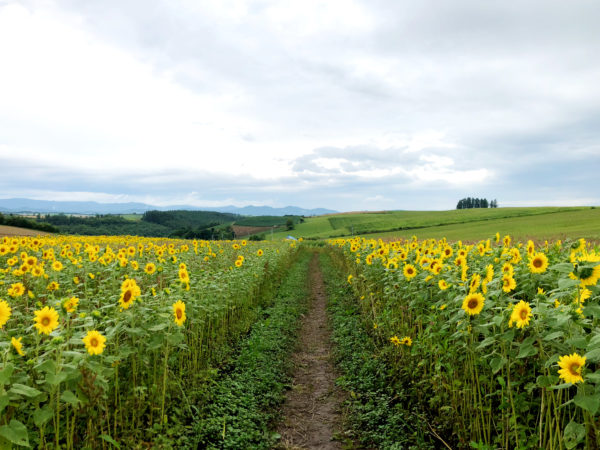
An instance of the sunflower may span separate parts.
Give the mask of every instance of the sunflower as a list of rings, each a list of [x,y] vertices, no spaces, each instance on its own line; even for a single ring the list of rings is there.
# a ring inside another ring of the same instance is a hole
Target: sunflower
[[[149,274],[149,275],[153,274],[156,270],[156,267],[154,263],[147,263],[144,269],[145,273]]]
[[[0,300],[0,329],[4,326],[10,317],[11,315],[12,310],[8,303],[4,300]]]
[[[60,284],[54,281],[47,285],[47,290],[52,291],[56,291],[57,289],[58,291]]]
[[[494,269],[492,264],[490,264],[486,266],[486,275],[484,279],[484,282],[487,283],[491,282],[493,280],[494,274]]]
[[[189,273],[188,273],[187,269],[183,268],[185,269],[179,269],[178,273],[180,281],[183,283],[189,283],[190,281]]]
[[[175,317],[175,322],[178,326],[182,326],[183,324],[186,320],[185,307],[185,303],[180,300],[177,301],[177,302],[172,305],[174,317]]]
[[[504,275],[502,279],[503,287],[503,291],[507,293],[508,293],[516,288],[516,282],[514,278],[512,276]]]
[[[86,347],[86,349],[90,355],[98,355],[103,353],[105,346],[106,338],[96,330],[89,331],[82,340]]]
[[[350,284],[352,284],[353,275],[351,273],[349,276],[348,274],[347,281]]]
[[[39,334],[43,333],[47,335],[51,333],[54,329],[58,327],[58,320],[59,316],[57,311],[53,308],[46,306],[43,309],[34,311],[35,316],[34,321]]]
[[[263,255],[263,253],[264,253],[262,249],[258,249],[260,250],[257,250],[257,256],[259,256],[259,257]]]
[[[406,279],[410,280],[416,276],[417,275],[417,271],[415,267],[411,264],[405,264],[404,268],[403,269],[403,273],[406,278]]]
[[[449,285],[446,281],[442,279],[443,280],[439,280],[438,285],[438,286],[440,290],[444,290],[448,289]]]
[[[51,268],[55,271],[59,271],[63,270],[63,265],[59,260],[58,262],[57,260],[53,262]]]
[[[463,301],[462,307],[466,312],[467,314],[471,315],[475,315],[479,314],[482,310],[485,302],[483,295],[479,293],[471,293],[467,295]]]
[[[600,265],[596,265],[595,267],[591,267],[588,265],[578,268],[576,277],[581,281],[581,286],[595,285],[600,277]]]
[[[79,298],[75,297],[71,297],[63,303],[63,307],[67,312],[72,313],[76,311],[79,302]]]
[[[243,261],[239,259],[238,258],[235,262],[235,266],[239,268],[240,267],[242,267],[243,263]]]
[[[131,287],[120,294],[119,302],[120,306],[124,309],[128,309],[133,303],[135,299],[135,294],[133,289]]]
[[[548,267],[548,260],[547,256],[543,253],[535,253],[529,261],[528,265],[531,273],[541,273],[545,272]]]
[[[479,274],[473,274],[469,286],[469,293],[472,293],[476,291],[479,287],[481,283],[481,278]]]
[[[24,356],[25,354],[22,349],[22,342],[21,344],[22,337],[17,337],[19,338],[12,337],[11,339],[11,343],[12,345],[20,356]]]
[[[514,264],[518,264],[521,260],[522,258],[518,248],[514,248],[510,250],[510,253],[511,259],[509,262],[514,265]]]
[[[410,346],[412,345],[412,339],[410,337],[406,336],[400,342],[401,345],[405,345]]]
[[[513,322],[517,328],[523,328],[528,325],[532,315],[530,304],[522,300],[515,305],[511,314],[509,322],[509,327],[512,327]]]
[[[395,334],[394,336],[390,338],[390,342],[394,345],[397,346],[401,345],[402,342],[401,341]]]
[[[25,292],[25,286],[21,283],[13,283],[15,284],[11,284],[11,286],[8,290],[7,292],[9,296],[14,297],[18,297],[22,296]]]
[[[559,359],[558,364],[561,369],[558,372],[560,377],[567,383],[572,383],[583,382],[583,378],[581,375],[581,371],[586,361],[586,357],[581,356],[576,353],[572,353],[574,354],[561,356]]]

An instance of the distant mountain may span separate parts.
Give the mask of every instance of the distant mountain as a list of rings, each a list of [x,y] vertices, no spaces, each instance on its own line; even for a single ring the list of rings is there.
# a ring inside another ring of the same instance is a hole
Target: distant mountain
[[[0,199],[0,212],[11,213],[39,213],[43,214],[50,213],[81,214],[89,215],[102,214],[141,214],[146,211],[154,210],[164,211],[175,210],[213,211],[252,216],[270,215],[274,216],[293,215],[300,215],[309,216],[336,213],[336,211],[321,208],[313,209],[306,209],[293,206],[288,206],[281,208],[275,208],[267,206],[246,206],[241,208],[233,206],[217,207],[199,207],[187,205],[173,205],[160,207],[146,204],[133,202],[125,203],[106,203],[75,201],[51,201],[20,198],[12,198],[10,199]]]

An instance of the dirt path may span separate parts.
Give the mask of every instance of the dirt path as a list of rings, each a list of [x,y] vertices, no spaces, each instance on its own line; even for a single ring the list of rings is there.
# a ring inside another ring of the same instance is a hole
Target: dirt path
[[[293,355],[295,371],[292,387],[281,410],[282,422],[277,432],[282,436],[278,449],[342,449],[342,444],[331,439],[341,430],[341,404],[343,400],[342,392],[335,385],[336,374],[331,354],[330,332],[328,328],[326,309],[327,298],[320,268],[318,262],[318,254],[315,254],[310,264],[311,303],[309,312],[302,319],[299,351]]]

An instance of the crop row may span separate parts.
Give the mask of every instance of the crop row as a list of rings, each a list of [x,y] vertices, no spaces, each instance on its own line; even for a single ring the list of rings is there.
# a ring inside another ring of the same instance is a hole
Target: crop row
[[[294,244],[276,243],[248,243],[244,241],[191,241],[120,237],[40,237],[34,238],[3,238],[0,247],[0,448],[14,445],[44,448],[96,448],[118,445],[117,440],[129,447],[145,442],[155,443],[184,429],[186,417],[194,416],[215,366],[220,364],[237,336],[247,331],[255,319],[257,307],[274,288],[290,257]]]
[[[545,243],[512,243],[510,236],[497,236],[470,246],[459,242],[451,244],[445,240],[405,240],[386,242],[361,238],[331,240],[329,244],[343,254],[348,270],[348,279],[360,300],[364,316],[383,353],[393,367],[395,380],[404,387],[408,386],[433,425],[458,447],[493,448],[595,448],[600,440],[600,308],[599,304],[600,250],[583,241]]]

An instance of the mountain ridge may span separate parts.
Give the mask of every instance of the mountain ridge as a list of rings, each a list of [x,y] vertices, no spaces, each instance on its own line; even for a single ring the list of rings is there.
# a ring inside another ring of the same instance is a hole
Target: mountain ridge
[[[220,207],[202,207],[187,205],[156,206],[138,202],[114,203],[103,203],[91,201],[61,201],[39,200],[23,198],[11,198],[7,199],[0,199],[0,213],[28,213],[37,214],[57,213],[91,215],[100,214],[142,214],[147,211],[154,210],[165,211],[178,210],[211,211],[231,213],[249,216],[257,216],[268,215],[275,216],[294,215],[313,216],[336,213],[337,211],[321,208],[306,209],[295,206],[289,206],[278,208],[267,206],[248,205],[243,207],[238,207],[231,205]]]

